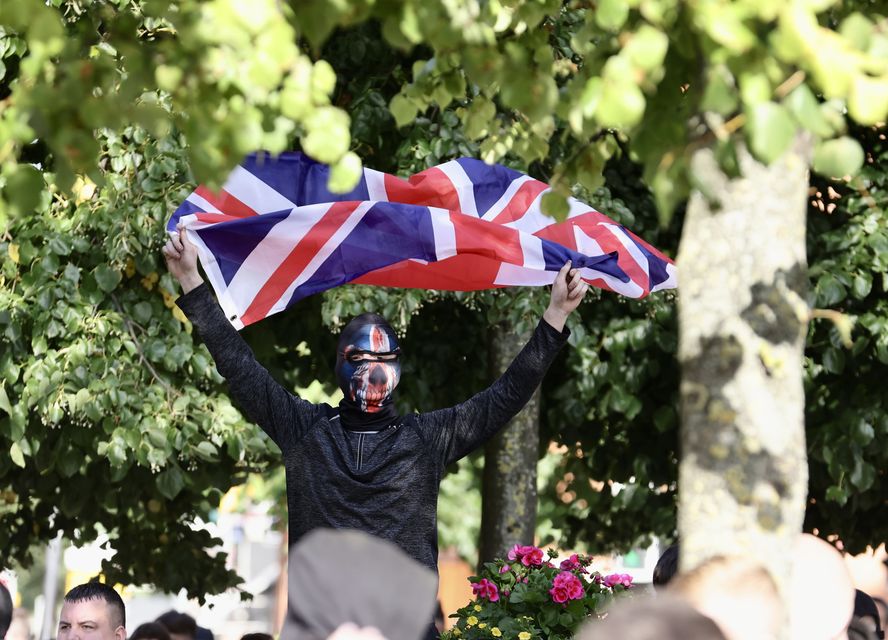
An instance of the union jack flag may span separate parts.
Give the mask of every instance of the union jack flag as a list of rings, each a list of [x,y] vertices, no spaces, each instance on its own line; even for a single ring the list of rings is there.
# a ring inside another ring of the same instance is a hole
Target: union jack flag
[[[249,157],[231,173],[219,193],[199,186],[174,213],[166,227],[172,233],[181,220],[191,241],[197,245],[202,265],[230,322],[238,329],[278,312],[304,297],[346,283],[399,287],[466,291],[499,287],[551,284],[560,268],[570,259],[589,284],[635,298],[678,285],[673,261],[613,220],[571,197],[568,219],[560,223],[541,212],[540,203],[549,186],[515,170],[464,157],[422,171],[406,180],[365,167],[360,183],[348,194],[333,194],[326,189],[329,168],[299,153],[285,153],[275,158],[260,153]]]

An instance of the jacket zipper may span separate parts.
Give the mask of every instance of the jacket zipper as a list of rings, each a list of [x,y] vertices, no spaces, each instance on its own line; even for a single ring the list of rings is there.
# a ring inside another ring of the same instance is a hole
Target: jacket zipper
[[[365,435],[363,434],[359,434],[358,446],[356,463],[357,465],[357,470],[361,470],[363,462],[363,446]]]

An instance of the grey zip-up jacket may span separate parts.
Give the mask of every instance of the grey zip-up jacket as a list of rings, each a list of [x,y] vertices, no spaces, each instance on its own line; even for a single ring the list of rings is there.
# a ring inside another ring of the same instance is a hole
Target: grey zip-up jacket
[[[319,527],[356,529],[394,542],[412,557],[437,573],[437,496],[445,468],[482,445],[524,407],[569,334],[569,330],[560,333],[543,320],[505,373],[487,389],[451,408],[403,416],[393,425],[375,434],[350,432],[340,425],[337,407],[307,402],[284,389],[256,360],[250,348],[228,321],[205,283],[179,298],[176,302],[194,325],[214,359],[219,373],[228,381],[231,396],[249,419],[262,428],[281,450],[286,473],[290,545],[296,543],[306,532]]]

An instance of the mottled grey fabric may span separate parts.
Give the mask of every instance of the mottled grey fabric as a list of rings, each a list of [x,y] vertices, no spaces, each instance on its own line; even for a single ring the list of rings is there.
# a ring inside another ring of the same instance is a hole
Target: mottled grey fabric
[[[425,566],[437,571],[437,533],[436,510],[439,485],[446,467],[484,444],[526,404],[570,332],[566,328],[561,334],[542,319],[532,337],[507,370],[493,385],[457,406],[430,412],[403,416],[394,424],[375,434],[349,432],[339,424],[338,410],[327,404],[312,404],[288,392],[257,362],[251,350],[229,322],[205,284],[176,300],[211,352],[220,374],[228,381],[231,396],[248,418],[261,427],[281,449],[286,472],[290,545],[314,528],[356,529],[393,542]]]
[[[411,558],[391,543],[351,530],[314,529],[290,549],[288,575],[288,610],[280,640],[326,640],[341,624],[352,623],[361,628],[374,627],[388,640],[418,640],[426,635],[436,602],[437,581],[434,573]]]

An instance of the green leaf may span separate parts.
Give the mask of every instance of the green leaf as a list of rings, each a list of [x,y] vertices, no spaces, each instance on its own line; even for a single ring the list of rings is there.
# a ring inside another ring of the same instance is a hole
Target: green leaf
[[[875,479],[875,470],[872,465],[859,458],[856,458],[851,472],[849,476],[850,481],[861,491],[866,491],[871,487]]]
[[[796,123],[786,108],[772,102],[764,102],[753,106],[749,109],[746,130],[752,151],[762,162],[769,164],[781,156],[788,148],[795,137],[796,129]]]
[[[843,506],[847,501],[848,497],[847,491],[841,487],[837,486],[832,486],[827,489],[825,496],[827,500],[835,502]]]
[[[726,117],[736,111],[738,104],[734,79],[726,65],[715,65],[709,68],[706,86],[701,102],[701,108],[705,111],[713,111]]]
[[[0,410],[2,410],[11,416],[12,414],[12,407],[10,402],[4,385],[0,383]]]
[[[100,264],[94,271],[93,273],[97,283],[102,290],[106,292],[110,292],[114,290],[121,281],[122,277],[121,273],[113,269],[106,264]]]
[[[18,442],[13,442],[10,448],[10,458],[14,464],[24,469],[25,465],[23,452],[21,447]]]
[[[389,109],[394,117],[398,127],[402,127],[411,123],[417,115],[417,107],[408,99],[401,94],[397,94],[392,99],[389,105]]]
[[[636,67],[649,72],[662,67],[669,45],[668,37],[661,31],[649,25],[643,25],[631,38],[623,51]]]
[[[196,447],[196,454],[202,459],[209,462],[213,462],[218,460],[218,451],[214,444],[207,441],[201,441]]]
[[[845,299],[847,292],[843,284],[832,274],[825,274],[819,278],[815,286],[817,305],[823,307],[830,307],[840,302]]]
[[[844,370],[845,364],[845,355],[843,351],[834,347],[828,347],[823,354],[823,365],[826,371],[833,374],[840,374]]]
[[[853,79],[848,102],[848,107],[851,117],[860,124],[873,125],[885,121],[888,116],[888,76],[883,76],[879,78],[874,78],[858,73]]]
[[[157,476],[156,482],[158,489],[163,496],[170,500],[174,499],[181,491],[184,487],[184,477],[179,467],[174,464]]]
[[[183,74],[183,70],[179,67],[168,65],[159,65],[155,70],[155,76],[158,87],[163,90],[172,93],[178,88],[182,80]]]
[[[133,317],[138,323],[146,324],[150,321],[152,314],[152,307],[150,303],[143,301],[136,304],[133,308]]]
[[[22,215],[34,213],[40,203],[42,193],[45,187],[43,174],[34,167],[26,164],[17,164],[6,177],[6,184],[4,190],[4,194],[9,203],[13,215]]]
[[[543,213],[553,217],[557,220],[561,221],[565,220],[570,209],[567,199],[562,195],[554,191],[549,191],[543,195],[540,205]]]
[[[872,425],[868,422],[862,419],[858,421],[857,426],[852,435],[855,441],[862,446],[865,446],[872,442],[875,437],[875,431]]]
[[[312,112],[306,119],[306,126],[308,133],[302,140],[303,149],[308,155],[322,163],[331,164],[340,160],[345,153],[349,150],[350,138],[349,126],[350,122],[347,114],[341,110],[333,107],[321,107]]]
[[[817,99],[807,84],[802,84],[794,90],[784,99],[784,103],[799,123],[806,129],[819,137],[825,137],[833,135],[833,130],[825,117]]]
[[[855,175],[863,165],[864,159],[864,152],[857,140],[849,137],[842,137],[822,142],[814,150],[813,167],[816,172],[827,177],[839,178]]]
[[[335,164],[331,166],[328,182],[328,189],[333,193],[346,193],[353,190],[363,175],[363,168],[360,158],[354,152],[348,152]]]
[[[855,297],[862,300],[868,296],[872,288],[872,274],[864,272],[855,276],[852,287]]]
[[[624,0],[602,0],[598,3],[594,14],[596,23],[604,30],[613,31],[619,31],[628,18],[629,10],[629,3]]]
[[[875,27],[872,21],[859,12],[853,12],[844,19],[839,27],[839,32],[847,42],[861,51],[865,51],[868,49]]]
[[[634,82],[623,80],[611,84],[604,90],[596,112],[595,117],[602,126],[628,129],[640,122],[645,110],[646,103],[645,98],[640,88]]]

